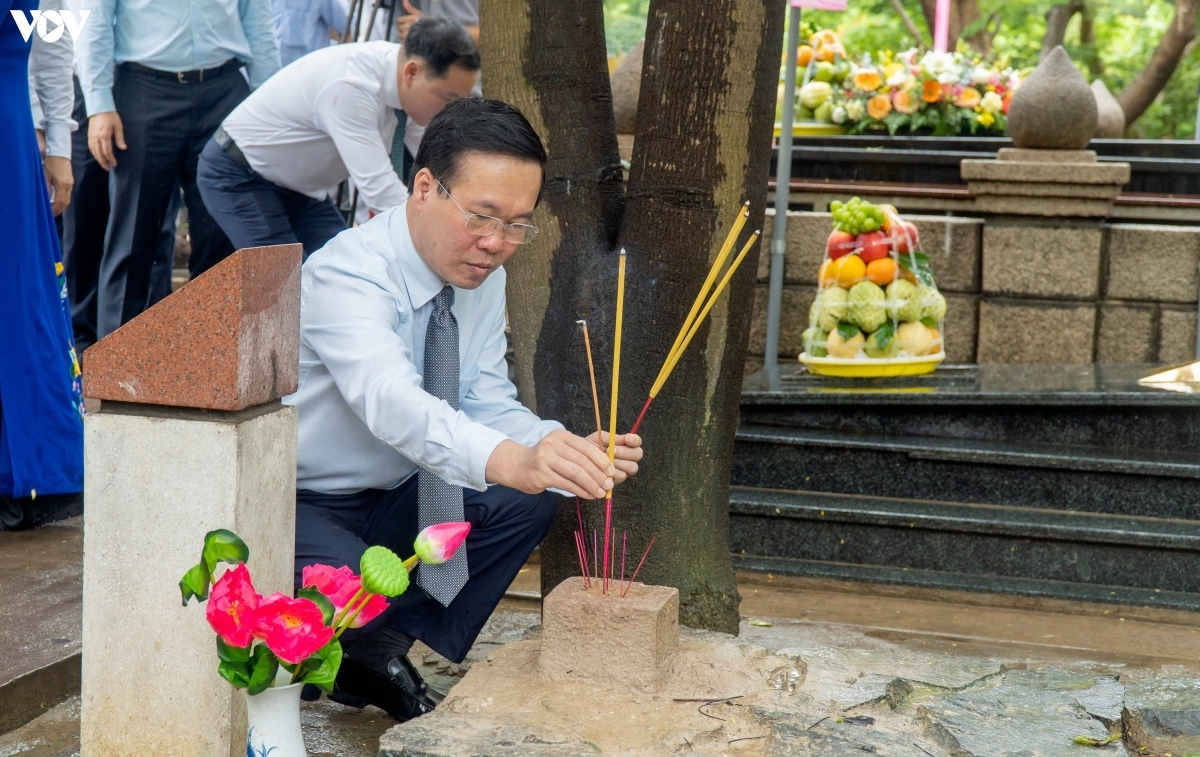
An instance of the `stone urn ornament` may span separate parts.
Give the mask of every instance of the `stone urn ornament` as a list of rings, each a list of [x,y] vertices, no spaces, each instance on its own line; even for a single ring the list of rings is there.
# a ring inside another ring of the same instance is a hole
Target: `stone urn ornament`
[[[1061,45],[1054,48],[1021,85],[1012,99],[1008,114],[1008,129],[1014,144],[1018,148],[1057,150],[1083,150],[1096,133],[1098,117],[1097,99],[1087,82]]]
[[[1098,113],[1098,120],[1094,138],[1115,139],[1121,138],[1124,134],[1126,123],[1126,115],[1121,105],[1110,92],[1103,80],[1097,79],[1090,85],[1096,101]]]

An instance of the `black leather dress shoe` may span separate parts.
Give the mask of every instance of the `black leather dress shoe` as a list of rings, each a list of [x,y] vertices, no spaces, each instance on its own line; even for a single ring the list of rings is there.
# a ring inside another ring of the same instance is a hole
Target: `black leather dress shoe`
[[[351,707],[361,708],[371,704],[383,710],[401,723],[433,711],[444,698],[441,694],[428,687],[406,656],[398,656],[388,661],[386,673],[362,664],[348,657],[343,658],[330,699]]]

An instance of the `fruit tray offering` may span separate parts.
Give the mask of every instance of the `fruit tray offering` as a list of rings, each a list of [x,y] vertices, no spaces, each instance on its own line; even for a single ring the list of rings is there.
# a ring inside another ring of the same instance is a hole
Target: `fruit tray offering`
[[[811,373],[821,375],[867,377],[914,375],[932,372],[945,357],[942,334],[947,302],[936,286],[927,255],[921,252],[916,225],[902,219],[893,206],[871,204],[856,197],[845,203],[836,200],[830,206],[834,229],[828,238],[825,258],[818,272],[819,290],[810,311],[810,325],[803,335],[804,351],[799,357]]]

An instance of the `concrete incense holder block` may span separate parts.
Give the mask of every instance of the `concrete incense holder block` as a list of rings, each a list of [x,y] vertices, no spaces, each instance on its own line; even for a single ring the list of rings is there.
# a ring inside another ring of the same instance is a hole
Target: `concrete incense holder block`
[[[620,596],[621,583],[611,581],[608,595],[601,593],[600,583],[594,579],[587,590],[581,577],[573,577],[560,584],[544,600],[539,672],[543,678],[566,680],[584,680],[643,690],[659,689],[670,675],[679,650],[679,594],[676,588],[633,583],[624,597]]]

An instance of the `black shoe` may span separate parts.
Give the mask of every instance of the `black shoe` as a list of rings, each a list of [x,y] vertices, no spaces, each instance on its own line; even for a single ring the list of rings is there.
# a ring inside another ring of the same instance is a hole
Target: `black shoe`
[[[406,656],[398,656],[389,661],[385,672],[368,667],[348,657],[344,657],[334,685],[334,691],[328,696],[332,700],[351,707],[361,708],[371,703],[402,723],[433,711],[444,698],[441,694],[428,687]]]
[[[32,528],[56,521],[83,514],[83,493],[46,495],[35,498],[13,498],[0,493],[0,531],[17,531]]]

